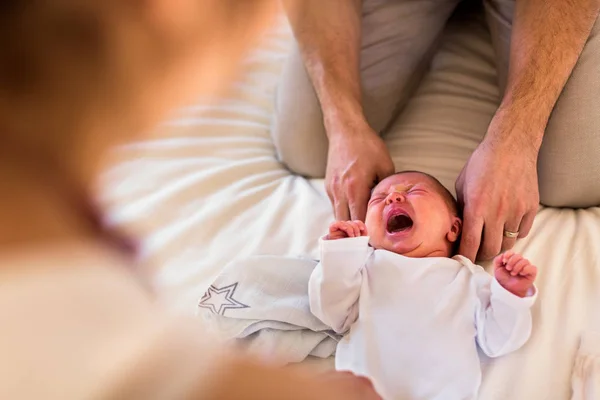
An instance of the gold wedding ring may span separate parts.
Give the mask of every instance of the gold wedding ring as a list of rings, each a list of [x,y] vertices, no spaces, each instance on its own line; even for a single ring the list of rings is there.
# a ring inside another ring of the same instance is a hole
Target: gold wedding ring
[[[513,232],[506,230],[504,230],[504,236],[511,239],[516,238],[517,238],[519,234],[518,230],[517,232]]]

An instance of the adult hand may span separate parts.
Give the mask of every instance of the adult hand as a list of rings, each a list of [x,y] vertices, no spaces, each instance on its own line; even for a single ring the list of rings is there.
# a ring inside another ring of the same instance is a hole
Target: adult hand
[[[504,231],[519,232],[518,237],[522,238],[527,236],[532,226],[539,204],[539,195],[537,171],[537,161],[538,149],[524,141],[520,141],[506,133],[502,123],[493,123],[486,137],[473,153],[464,167],[456,183],[456,189],[459,205],[463,210],[463,230],[459,253],[473,261],[477,258],[489,260],[503,251],[510,249],[514,246],[516,238],[504,237]]]
[[[364,220],[371,190],[377,182],[394,173],[394,164],[383,141],[366,123],[358,128],[354,127],[349,134],[340,134],[330,135],[327,167],[325,181],[327,192],[334,208],[335,217],[338,221],[353,220]]]

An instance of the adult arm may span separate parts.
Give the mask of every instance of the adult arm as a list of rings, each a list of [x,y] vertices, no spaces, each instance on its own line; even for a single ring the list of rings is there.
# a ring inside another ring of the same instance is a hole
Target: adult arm
[[[314,86],[322,109],[325,127],[329,141],[329,148],[326,178],[326,188],[333,205],[336,219],[341,220],[364,220],[370,191],[374,184],[394,172],[394,166],[384,143],[378,135],[367,123],[361,103],[361,87],[359,70],[361,34],[361,0],[305,0],[301,1],[287,0],[284,2],[309,75]]]
[[[507,86],[501,104],[488,129],[487,135],[468,161],[457,181],[456,187],[459,201],[464,208],[464,229],[459,252],[473,261],[478,256],[483,259],[490,259],[501,251],[514,247],[515,239],[503,237],[504,230],[519,232],[519,238],[527,236],[532,226],[539,202],[537,171],[537,157],[551,112],[583,49],[600,9],[600,0],[517,0],[510,49],[510,63]]]

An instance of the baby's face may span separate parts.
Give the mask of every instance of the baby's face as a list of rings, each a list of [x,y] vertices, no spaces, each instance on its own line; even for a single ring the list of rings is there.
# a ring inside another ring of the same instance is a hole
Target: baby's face
[[[378,184],[373,191],[369,203],[365,222],[370,239],[370,243],[374,248],[387,250],[410,257],[451,257],[453,243],[458,239],[461,227],[461,220],[454,215],[446,202],[438,183],[426,175],[418,173],[409,172],[390,176]]]

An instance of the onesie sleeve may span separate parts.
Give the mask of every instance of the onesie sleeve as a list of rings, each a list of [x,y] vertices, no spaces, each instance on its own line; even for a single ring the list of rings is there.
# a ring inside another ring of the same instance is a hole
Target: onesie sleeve
[[[482,269],[473,277],[476,281],[477,294],[476,315],[477,342],[484,353],[490,357],[498,357],[517,350],[523,346],[530,337],[532,326],[531,308],[537,299],[537,290],[534,285],[526,297],[522,298],[513,294],[501,286],[497,280]]]
[[[333,240],[320,239],[320,249],[321,259],[311,275],[309,282],[309,296],[311,312],[324,323],[340,334],[346,332],[358,316],[358,302],[363,276],[363,269],[373,250],[368,245],[369,237],[363,235],[362,237],[348,238]]]

